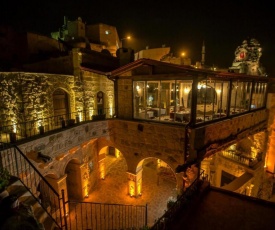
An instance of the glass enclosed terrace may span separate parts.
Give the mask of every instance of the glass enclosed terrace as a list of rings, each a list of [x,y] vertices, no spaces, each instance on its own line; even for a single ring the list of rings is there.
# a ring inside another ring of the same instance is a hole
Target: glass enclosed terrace
[[[193,123],[202,123],[237,115],[265,107],[266,100],[267,84],[266,79],[256,78],[251,79],[249,78],[237,79],[219,77],[200,80],[161,80],[139,81],[137,80],[133,82],[133,92],[134,118],[139,119],[152,120],[162,122],[176,122],[186,124],[192,120]]]

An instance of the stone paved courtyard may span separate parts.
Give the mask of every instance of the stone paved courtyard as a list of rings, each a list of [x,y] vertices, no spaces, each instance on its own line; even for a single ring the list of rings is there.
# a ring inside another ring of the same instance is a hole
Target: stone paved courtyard
[[[148,204],[148,225],[151,226],[153,225],[154,221],[164,214],[164,210],[166,209],[166,204],[170,196],[176,198],[176,184],[175,179],[171,173],[171,177],[166,177],[158,176],[156,168],[156,164],[152,161],[145,161],[143,168],[142,196],[136,198],[128,196],[128,187],[127,170],[127,166],[125,161],[123,157],[118,158],[118,159],[112,156],[106,156],[106,166],[108,173],[103,181],[102,179],[95,190],[90,193],[88,198],[84,201],[93,202],[106,203],[119,204],[142,205]]]

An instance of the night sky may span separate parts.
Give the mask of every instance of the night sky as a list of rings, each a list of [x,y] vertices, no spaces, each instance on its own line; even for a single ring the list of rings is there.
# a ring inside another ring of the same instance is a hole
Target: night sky
[[[80,17],[88,24],[104,23],[116,27],[120,38],[122,38],[130,34],[133,38],[127,45],[138,51],[146,47],[155,48],[165,45],[171,48],[171,52],[177,57],[183,50],[191,59],[193,64],[197,61],[201,61],[201,50],[202,42],[205,41],[206,51],[206,64],[226,68],[232,65],[235,50],[245,39],[254,38],[259,41],[263,49],[263,54],[260,60],[269,75],[275,77],[275,8],[272,4],[272,0],[253,1],[239,0],[199,0],[195,1],[185,0],[164,0],[160,1],[152,0],[135,0],[121,1],[113,0],[109,1],[97,0],[79,0],[75,1],[53,0],[42,1],[44,0],[30,1],[6,0],[1,2],[2,6],[0,15],[2,24],[10,24],[24,30],[49,35],[51,31],[58,31],[59,27],[63,24],[63,17],[67,16],[69,20],[73,21]]]

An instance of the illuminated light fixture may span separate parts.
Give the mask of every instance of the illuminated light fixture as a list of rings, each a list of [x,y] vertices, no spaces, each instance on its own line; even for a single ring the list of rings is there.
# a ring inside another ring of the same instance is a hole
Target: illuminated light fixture
[[[140,86],[138,84],[136,87],[136,90],[139,90],[140,88]]]
[[[17,129],[17,128],[16,124],[13,124],[13,132],[16,133]]]
[[[184,89],[184,93],[186,93],[186,95],[189,91],[189,88],[185,87]]]
[[[201,89],[202,85],[199,83],[197,87],[199,89]]]
[[[221,93],[221,89],[218,89],[216,90],[219,95]]]

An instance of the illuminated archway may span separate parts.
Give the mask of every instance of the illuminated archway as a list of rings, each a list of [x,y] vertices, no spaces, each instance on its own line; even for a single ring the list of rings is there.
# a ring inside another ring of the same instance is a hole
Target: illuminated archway
[[[53,92],[53,104],[54,116],[57,117],[63,117],[63,119],[67,120],[68,118],[68,113],[70,112],[69,108],[69,94],[64,90],[60,88],[59,88]],[[58,119],[56,122],[58,123]]]
[[[158,186],[160,184],[160,180],[165,178],[166,180],[170,180],[170,182],[174,183],[174,187],[176,190],[177,186],[177,177],[175,173],[172,169],[170,165],[165,162],[157,158],[151,157],[143,159],[139,162],[136,168],[136,174],[134,175],[129,173],[129,195],[131,196],[135,196],[142,195],[142,186],[144,174],[147,178],[151,176],[156,177],[156,182]],[[148,171],[144,171],[145,167],[149,167],[154,170]]]
[[[67,164],[65,169],[65,173],[67,176],[67,181],[66,179],[67,186],[67,190],[69,199],[81,199],[87,195],[88,193],[88,185],[87,187],[89,175],[88,177],[86,164],[81,164],[80,160],[75,159],[71,159]]]

